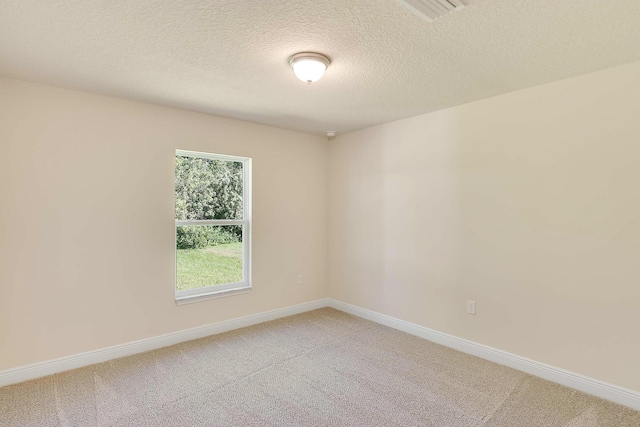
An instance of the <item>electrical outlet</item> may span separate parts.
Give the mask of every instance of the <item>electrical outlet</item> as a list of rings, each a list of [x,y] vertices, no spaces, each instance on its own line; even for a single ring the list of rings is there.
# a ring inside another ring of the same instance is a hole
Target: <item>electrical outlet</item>
[[[467,313],[472,315],[476,315],[476,302],[474,301],[468,300],[467,303]]]
[[[300,285],[302,285],[304,283],[303,276],[301,273],[299,276],[298,274],[298,280],[297,284]]]

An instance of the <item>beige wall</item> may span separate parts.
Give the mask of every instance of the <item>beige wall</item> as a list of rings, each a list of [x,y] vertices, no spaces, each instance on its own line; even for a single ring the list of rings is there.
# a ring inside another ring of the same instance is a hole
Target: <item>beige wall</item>
[[[326,295],[327,253],[327,166],[328,146],[325,138],[168,108],[5,79],[0,79],[0,370],[113,345],[317,299]],[[174,241],[173,176],[174,152],[176,148],[253,157],[253,289],[252,293],[179,306],[174,303]],[[306,284],[297,286],[297,274],[304,274]]]
[[[625,387],[640,391],[640,63],[636,63],[339,136],[330,148],[330,297]],[[477,301],[477,316],[466,315],[466,299]]]
[[[324,138],[169,108],[4,79],[0,83],[0,370],[171,332],[328,296],[632,389],[640,390],[640,332],[640,105],[640,62],[340,136],[329,146]],[[174,304],[173,154],[176,148],[253,157],[254,179],[253,289],[252,293],[180,306]],[[465,314],[466,299],[477,300],[477,317]],[[305,274],[305,286],[295,285],[298,273]]]

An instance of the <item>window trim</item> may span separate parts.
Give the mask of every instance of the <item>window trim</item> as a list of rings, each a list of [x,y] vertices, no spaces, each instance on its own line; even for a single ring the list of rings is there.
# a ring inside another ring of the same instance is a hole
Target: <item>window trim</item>
[[[251,218],[252,208],[251,204],[252,198],[252,158],[183,150],[175,150],[174,161],[176,156],[239,162],[243,164],[243,218],[238,220],[176,220],[174,215],[174,257],[175,271],[174,284],[175,300],[178,305],[186,303],[249,292],[252,288],[251,265],[251,228],[252,223]],[[189,225],[242,225],[243,230],[243,281],[221,285],[213,285],[205,287],[181,291],[177,289],[178,280],[177,259],[177,227]],[[174,185],[174,210],[175,208],[175,183]],[[175,166],[174,168],[174,183],[175,181]]]

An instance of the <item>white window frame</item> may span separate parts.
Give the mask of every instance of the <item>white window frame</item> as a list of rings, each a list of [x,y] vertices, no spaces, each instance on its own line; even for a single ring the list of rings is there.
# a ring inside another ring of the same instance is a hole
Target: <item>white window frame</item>
[[[174,286],[176,303],[180,304],[248,292],[251,290],[251,214],[251,175],[252,165],[251,158],[182,150],[176,150],[175,156],[199,158],[238,162],[243,163],[243,218],[238,220],[175,220],[174,241],[175,259],[175,281]],[[181,226],[193,226],[195,225],[212,225],[216,226],[227,225],[241,225],[243,239],[243,281],[239,282],[220,285],[215,285],[199,288],[180,291],[177,287],[178,283],[177,258],[177,229]]]

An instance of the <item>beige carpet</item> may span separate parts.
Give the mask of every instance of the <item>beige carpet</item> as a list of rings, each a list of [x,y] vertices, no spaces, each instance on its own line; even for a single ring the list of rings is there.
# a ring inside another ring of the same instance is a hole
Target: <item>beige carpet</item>
[[[640,426],[640,413],[429,342],[331,309],[323,309],[239,330],[0,389],[0,426],[164,426],[410,426]]]

